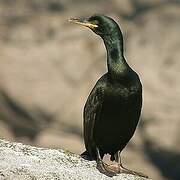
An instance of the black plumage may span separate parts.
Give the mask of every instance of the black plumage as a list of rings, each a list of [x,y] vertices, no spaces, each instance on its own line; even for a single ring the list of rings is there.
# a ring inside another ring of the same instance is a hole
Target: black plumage
[[[120,160],[120,153],[124,148],[127,144],[133,135],[137,126],[141,112],[142,102],[142,86],[139,77],[135,71],[128,65],[124,57],[123,52],[123,37],[120,29],[117,23],[112,19],[106,16],[102,15],[96,15],[86,19],[70,19],[74,22],[88,27],[94,31],[98,35],[103,39],[107,52],[107,62],[108,72],[101,77],[97,82],[90,94],[86,102],[83,115],[84,119],[84,138],[86,150],[83,154],[87,156],[91,159],[95,159],[99,162],[103,156],[107,153],[111,155],[111,160],[116,160],[120,165],[122,167]]]
[[[92,159],[97,159],[96,154],[96,146],[100,152],[101,158],[108,152],[111,156],[111,160],[115,159],[114,155],[119,151],[122,151],[133,135],[137,125],[139,118],[141,110],[142,98],[142,93],[141,86],[138,82],[138,78],[136,84],[132,84],[127,86],[124,84],[116,81],[112,82],[110,77],[108,73],[100,78],[91,92],[87,100],[86,104],[84,108],[84,136],[85,144],[87,152]],[[126,82],[131,80],[127,79]]]

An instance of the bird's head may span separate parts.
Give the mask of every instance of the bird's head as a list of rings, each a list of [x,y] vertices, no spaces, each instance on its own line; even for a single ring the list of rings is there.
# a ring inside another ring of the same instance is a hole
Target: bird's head
[[[109,17],[102,15],[95,15],[93,16],[92,16],[88,18],[80,19],[74,18],[70,19],[70,22],[72,22],[89,28],[98,35],[103,36],[101,37],[108,35],[110,35],[117,31],[118,28],[119,30],[119,27],[115,21]]]

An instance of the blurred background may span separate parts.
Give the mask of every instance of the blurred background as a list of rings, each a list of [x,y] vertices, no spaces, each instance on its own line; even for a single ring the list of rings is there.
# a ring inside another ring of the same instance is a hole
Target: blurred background
[[[133,138],[122,154],[124,164],[129,168],[140,171],[148,175],[153,179],[160,180],[169,179],[180,180],[180,56],[180,0],[174,0],[95,0],[75,0],[0,0],[0,138],[24,143],[42,147],[61,148],[80,154],[84,149],[82,134],[82,118],[83,106],[90,91],[99,77],[106,72],[106,54],[102,40],[88,29],[73,25],[68,22],[69,17],[86,17],[96,13],[105,14],[114,18],[120,25],[124,34],[125,48],[125,56],[128,62],[139,74],[144,88],[144,101],[141,122]]]

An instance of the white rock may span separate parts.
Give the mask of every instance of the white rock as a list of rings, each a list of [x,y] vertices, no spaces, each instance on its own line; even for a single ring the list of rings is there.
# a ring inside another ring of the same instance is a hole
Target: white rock
[[[73,180],[77,179],[80,180],[84,179],[89,180],[101,179],[102,180],[110,179],[125,180],[138,180],[145,179],[140,177],[131,175],[121,174],[117,176],[111,177],[113,178],[108,177],[101,173],[96,169],[96,161],[88,161],[83,159],[79,156],[71,153],[67,151],[51,149],[39,148],[21,144],[22,143],[14,143],[3,140],[0,140],[0,179],[16,180],[27,179],[36,179],[40,180],[49,179],[53,180],[54,179]]]

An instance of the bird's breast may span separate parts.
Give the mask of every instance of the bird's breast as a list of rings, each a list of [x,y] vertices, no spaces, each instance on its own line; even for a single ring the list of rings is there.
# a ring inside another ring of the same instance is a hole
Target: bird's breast
[[[101,129],[101,132],[98,132],[97,134],[99,142],[104,142],[108,139],[104,140],[104,135],[105,133],[107,138],[108,137],[111,142],[114,143],[114,137],[118,141],[124,140],[125,139],[129,139],[132,135],[133,134],[138,122],[140,114],[141,108],[141,93],[136,92],[132,92],[126,88],[124,87],[111,88],[107,89],[101,111],[101,114],[96,122],[96,126],[95,129]],[[107,145],[111,145],[111,143]]]

